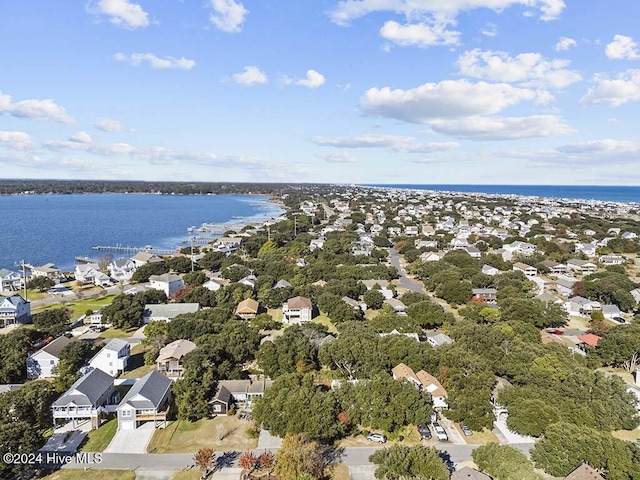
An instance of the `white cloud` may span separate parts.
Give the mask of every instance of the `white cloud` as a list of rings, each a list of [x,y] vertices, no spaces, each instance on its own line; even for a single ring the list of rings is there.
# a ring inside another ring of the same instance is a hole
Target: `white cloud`
[[[499,51],[483,51],[479,49],[475,49],[466,52],[459,57],[457,63],[460,73],[466,76],[499,82],[519,83],[523,86],[532,87],[555,88],[564,88],[583,79],[579,73],[565,68],[569,65],[569,61],[556,59],[548,60],[538,53],[523,53],[511,58],[508,53]]]
[[[66,113],[65,109],[57,104],[51,99],[40,100],[32,99],[13,102],[12,96],[0,93],[0,114],[6,113],[15,117],[32,119],[37,120],[52,120],[60,123],[71,124],[76,123],[74,119]]]
[[[365,134],[361,135],[336,137],[325,137],[317,136],[310,139],[313,144],[324,146],[330,146],[342,148],[388,148],[395,152],[412,153],[430,153],[450,150],[459,146],[458,142],[441,142],[419,143],[415,137],[384,134]]]
[[[507,107],[517,104],[525,100],[535,100],[538,94],[533,90],[515,87],[505,83],[496,83],[492,84],[484,82],[473,83],[466,80],[447,80],[437,83],[428,83],[409,90],[382,88],[372,88],[366,91],[361,100],[360,105],[364,114],[394,118],[412,123],[429,123],[432,119],[464,117],[468,116],[495,114]]]
[[[577,42],[573,39],[568,37],[561,37],[558,41],[555,46],[556,51],[567,51],[569,48],[577,46]]]
[[[232,76],[232,78],[235,82],[240,84],[247,85],[260,84],[267,83],[268,79],[266,75],[256,66],[245,66],[242,73],[237,73]]]
[[[611,43],[607,44],[605,52],[607,57],[610,59],[638,59],[640,56],[637,43],[630,37],[622,35],[615,35],[614,39]]]
[[[0,145],[4,146],[11,149],[20,150],[28,150],[34,148],[34,144],[31,138],[28,134],[24,132],[14,131],[0,131]]]
[[[104,15],[108,16],[111,23],[120,27],[131,29],[146,27],[149,25],[148,15],[139,4],[132,3],[128,0],[99,0],[89,3],[88,9],[90,13]]]
[[[555,167],[560,164],[572,167],[601,166],[607,169],[613,166],[629,164],[635,165],[640,154],[640,142],[627,140],[603,139],[562,145],[553,150],[525,153],[518,156],[528,159],[534,166],[543,167]],[[629,181],[628,173],[625,180]]]
[[[35,168],[33,167],[42,168],[48,166],[42,162],[40,157],[31,153],[5,152],[0,151],[0,165],[15,167],[26,167]]]
[[[497,36],[498,32],[498,28],[496,24],[492,23],[487,23],[483,28],[480,33],[488,37],[493,37]]]
[[[116,120],[111,119],[107,118],[101,118],[94,123],[94,127],[100,130],[107,132],[121,132],[127,130],[121,123]]]
[[[640,100],[640,70],[636,69],[631,69],[619,74],[614,78],[602,74],[595,77],[595,86],[590,88],[584,97],[580,100],[580,104],[587,105],[593,105],[602,104],[616,107],[629,102]]]
[[[562,12],[565,6],[564,0],[341,0],[330,13],[331,20],[338,25],[348,25],[350,21],[372,13],[386,11],[401,14],[408,18],[443,15],[454,19],[460,12],[483,8],[499,11],[515,5],[538,8],[540,12],[540,18],[545,21],[556,19]]]
[[[241,31],[242,26],[249,11],[240,3],[233,0],[210,0],[210,5],[214,12],[210,16],[210,20],[217,29],[230,33],[236,33]]]
[[[331,153],[320,153],[316,154],[317,157],[322,159],[328,163],[355,163],[356,161],[355,157],[346,152],[335,152]]]
[[[447,29],[448,22],[444,21],[436,21],[428,23],[415,23],[402,25],[395,21],[387,21],[380,30],[381,36],[392,43],[402,46],[415,46],[425,48],[430,46],[451,45],[458,45],[460,42],[460,32]]]
[[[537,137],[546,137],[554,135],[566,135],[576,132],[559,117],[554,115],[536,115],[527,117],[480,117],[476,116],[459,119],[437,120],[431,122],[432,130],[458,138],[480,140],[508,140]]]
[[[196,63],[194,60],[186,59],[185,57],[177,58],[169,56],[164,58],[159,57],[151,53],[137,53],[129,55],[121,53],[117,53],[114,57],[116,60],[134,66],[138,66],[147,61],[151,67],[155,69],[176,69],[189,70],[194,67]]]
[[[311,69],[306,72],[306,77],[302,79],[292,79],[286,76],[282,77],[282,83],[286,85],[290,85],[290,84],[302,86],[313,89],[322,86],[325,82],[325,76],[316,71]]]
[[[71,136],[67,139],[71,142],[81,143],[84,144],[88,144],[92,142],[92,139],[89,134],[83,131],[81,131]]]

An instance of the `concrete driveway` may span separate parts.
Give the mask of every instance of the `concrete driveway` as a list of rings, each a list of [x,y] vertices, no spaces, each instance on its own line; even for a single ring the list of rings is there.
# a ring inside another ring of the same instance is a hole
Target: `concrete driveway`
[[[147,453],[147,447],[155,431],[155,429],[152,422],[147,422],[138,428],[133,430],[118,430],[109,445],[104,451],[106,453]]]

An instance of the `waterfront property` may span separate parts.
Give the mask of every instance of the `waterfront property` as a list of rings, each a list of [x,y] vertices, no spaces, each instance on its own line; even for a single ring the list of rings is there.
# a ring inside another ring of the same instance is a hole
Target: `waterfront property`
[[[15,294],[8,297],[1,298],[0,303],[0,329],[11,325],[30,323],[31,319],[30,302],[25,301],[20,295]]]
[[[101,421],[107,414],[106,405],[116,405],[119,395],[114,386],[113,378],[99,369],[94,369],[81,377],[59,398],[52,405],[54,428],[70,421],[75,429],[79,422],[90,421],[92,430],[99,428]]]
[[[156,428],[162,423],[166,427],[167,415],[170,407],[171,399],[171,388],[172,380],[166,377],[157,371],[153,370],[136,382],[125,396],[117,407],[118,425],[118,429],[123,429],[130,430],[138,428],[142,424],[151,420]]]
[[[15,292],[21,289],[22,283],[22,277],[19,273],[3,268],[0,271],[0,293],[11,292]]]
[[[149,286],[150,288],[163,291],[167,297],[167,298],[171,298],[177,291],[181,289],[184,285],[182,278],[178,275],[166,273],[161,275],[151,275],[149,278],[150,285]]]

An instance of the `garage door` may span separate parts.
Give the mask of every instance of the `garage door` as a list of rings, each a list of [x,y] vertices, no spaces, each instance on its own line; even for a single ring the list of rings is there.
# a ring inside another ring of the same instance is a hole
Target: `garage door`
[[[133,420],[121,420],[120,423],[120,428],[126,430],[131,430],[135,429],[135,421]]]

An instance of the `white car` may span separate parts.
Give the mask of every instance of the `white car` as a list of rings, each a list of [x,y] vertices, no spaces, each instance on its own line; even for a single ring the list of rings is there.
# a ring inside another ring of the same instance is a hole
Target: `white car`
[[[434,424],[433,427],[435,434],[437,439],[441,441],[448,441],[448,436],[444,428],[438,424]]]
[[[367,439],[369,441],[380,443],[386,443],[387,439],[385,435],[375,433],[372,433],[368,434]]]

